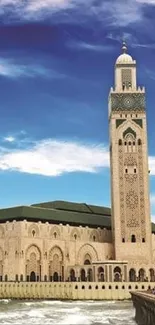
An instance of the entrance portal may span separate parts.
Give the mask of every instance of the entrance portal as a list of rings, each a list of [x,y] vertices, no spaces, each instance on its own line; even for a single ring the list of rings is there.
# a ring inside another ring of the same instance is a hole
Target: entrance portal
[[[56,272],[54,272],[53,276],[53,280],[54,282],[58,282],[58,273]]]
[[[36,280],[36,275],[34,271],[33,270],[30,274],[30,282],[35,282]]]

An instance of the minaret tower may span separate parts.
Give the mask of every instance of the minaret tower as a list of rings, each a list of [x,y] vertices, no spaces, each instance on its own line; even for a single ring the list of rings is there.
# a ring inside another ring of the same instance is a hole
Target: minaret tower
[[[124,41],[122,47],[123,53],[116,59],[115,70],[115,87],[110,89],[109,100],[110,145],[111,179],[112,205],[112,226],[113,238],[115,245],[115,260],[135,260],[147,263],[151,263],[151,229],[150,210],[149,195],[148,172],[147,128],[146,123],[146,115],[145,92],[144,88],[137,87],[136,72],[136,61],[127,53],[127,47]]]

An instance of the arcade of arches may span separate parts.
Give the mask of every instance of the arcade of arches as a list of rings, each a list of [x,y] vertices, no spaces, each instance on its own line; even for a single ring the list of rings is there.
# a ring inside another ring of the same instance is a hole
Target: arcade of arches
[[[151,281],[151,282],[155,281],[155,269],[152,268],[148,270],[144,268],[131,268],[124,262],[119,263],[119,265],[116,261],[112,261],[101,262],[93,261],[94,257],[98,258],[97,253],[93,248],[86,245],[80,248],[78,256],[81,263],[76,265],[68,266],[65,265],[65,254],[59,246],[55,246],[50,249],[48,253],[43,255],[40,250],[38,246],[33,244],[26,249],[25,256],[25,266],[22,274],[15,274],[15,281],[28,281],[32,282],[37,281],[55,281],[53,282],[62,281],[86,281],[90,282],[94,281],[105,282],[124,282],[128,281],[132,282],[141,281],[139,282]],[[4,251],[0,250],[0,281],[9,281],[9,278],[7,274],[3,274],[3,252]]]

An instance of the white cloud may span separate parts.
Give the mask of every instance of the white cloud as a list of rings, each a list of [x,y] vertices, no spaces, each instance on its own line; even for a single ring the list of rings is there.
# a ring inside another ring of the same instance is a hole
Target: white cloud
[[[16,140],[15,137],[11,136],[7,136],[9,137],[4,137],[4,139],[3,140],[7,142],[14,142]]]
[[[87,172],[94,173],[100,171],[101,168],[106,168],[110,166],[109,156],[109,152],[106,146],[100,145],[95,145],[86,144],[75,142],[60,141],[51,139],[43,140],[36,142],[29,139],[28,138],[24,140],[19,138],[18,141],[18,148],[13,149],[9,149],[0,146],[0,170],[6,170],[24,172],[32,174],[37,174],[49,176],[56,176],[60,175],[64,173],[75,172]],[[155,157],[149,157],[149,167],[151,171],[151,176],[155,176]],[[15,141],[15,138],[10,136],[11,137],[4,137],[5,141],[11,142]],[[155,202],[155,198],[151,196],[151,203]]]
[[[41,65],[29,64],[21,64],[15,61],[15,60],[0,58],[0,75],[5,77],[14,78],[24,77],[28,77],[32,78],[37,76],[54,79],[65,78],[65,75],[51,69],[48,69]]]
[[[109,153],[107,149],[102,146],[98,145],[88,145],[72,142],[66,142],[53,140],[49,139],[50,140],[45,140],[31,146],[31,148],[11,151],[6,152],[1,149],[0,156],[0,170],[6,170],[24,172],[32,174],[38,174],[48,176],[56,176],[60,175],[64,173],[75,172],[86,172],[95,173],[101,168],[109,166]]]
[[[92,16],[96,19],[102,21],[106,21],[110,25],[125,26],[131,23],[140,21],[143,16],[142,10],[141,10],[143,3],[142,1],[130,0],[122,1],[124,0],[111,0],[110,4],[108,0],[101,1],[97,3],[95,0],[38,0],[29,0],[25,1],[17,0],[0,0],[0,4],[1,14],[7,13],[9,12],[12,16],[16,16],[20,19],[32,20],[43,19],[50,14],[62,10],[70,8],[78,10],[80,13],[80,20],[83,16],[86,19]],[[76,15],[66,15],[68,20],[72,19],[76,19]],[[61,17],[62,19],[66,17]]]
[[[150,176],[155,176],[155,157],[154,156],[150,156],[149,158],[149,162]]]
[[[56,8],[65,8],[71,0],[30,0],[32,1],[28,1],[28,3],[26,9],[28,12],[34,12],[39,10],[53,8],[53,9]]]
[[[148,4],[153,5],[155,5],[155,0],[136,0],[137,3],[147,4],[148,6]]]
[[[81,41],[70,41],[67,43],[68,47],[78,50],[85,50],[99,52],[108,52],[112,50],[113,50],[113,46],[106,45],[94,44],[89,43]]]

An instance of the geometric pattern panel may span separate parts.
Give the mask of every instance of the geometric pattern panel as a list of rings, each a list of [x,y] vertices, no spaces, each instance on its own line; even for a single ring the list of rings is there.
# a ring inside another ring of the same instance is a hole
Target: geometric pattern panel
[[[131,81],[131,69],[122,69],[122,84],[128,88],[130,86],[132,86]]]
[[[114,111],[130,111],[128,110],[137,111],[144,111],[145,109],[146,104],[145,101],[145,94],[141,93],[114,93],[116,94],[111,93],[111,110]]]

